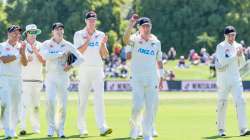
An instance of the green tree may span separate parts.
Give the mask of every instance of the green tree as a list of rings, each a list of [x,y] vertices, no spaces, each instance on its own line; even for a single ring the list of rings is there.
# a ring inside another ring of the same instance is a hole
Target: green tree
[[[0,33],[0,40],[3,41],[4,41],[5,38],[6,40],[6,32],[8,23],[7,20],[7,13],[5,11],[5,6],[3,2],[4,1],[0,1],[0,30],[1,28]]]
[[[224,27],[228,25],[232,25],[236,27],[240,35],[238,38],[239,40],[244,39],[246,43],[250,43],[250,37],[249,39],[250,32],[248,28],[248,24],[250,19],[249,15],[250,1],[248,0],[153,0],[134,0],[133,5],[133,11],[136,11],[141,16],[146,16],[152,18],[153,27],[152,32],[156,34],[162,43],[163,51],[167,50],[171,46],[175,46],[178,55],[187,54],[190,49],[200,49],[200,45],[196,43],[197,38],[196,37],[200,35],[204,32],[206,32],[215,38],[215,42],[212,42],[212,46],[214,46],[221,41],[224,37],[223,32]],[[213,47],[213,52],[216,47]]]
[[[197,43],[198,44],[202,44],[203,49],[204,48],[207,48],[211,50],[212,46],[213,48],[213,43],[217,42],[216,41],[215,37],[211,36],[209,36],[207,32],[203,32],[201,35],[197,36],[196,44]]]

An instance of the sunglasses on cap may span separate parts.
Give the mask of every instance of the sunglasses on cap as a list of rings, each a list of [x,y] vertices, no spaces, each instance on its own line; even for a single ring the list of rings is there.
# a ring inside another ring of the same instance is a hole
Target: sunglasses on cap
[[[37,31],[27,31],[28,34],[35,35],[37,34]]]

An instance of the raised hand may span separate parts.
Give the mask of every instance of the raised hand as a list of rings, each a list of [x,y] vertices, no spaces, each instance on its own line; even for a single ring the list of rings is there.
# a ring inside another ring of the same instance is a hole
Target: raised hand
[[[244,52],[244,48],[243,47],[239,47],[238,49],[237,47],[237,56],[242,56]]]
[[[137,14],[133,14],[131,18],[130,19],[130,26],[134,26],[139,18],[139,17]]]
[[[101,44],[105,45],[106,44],[108,40],[108,36],[106,35],[102,38],[101,43]]]
[[[25,54],[26,44],[25,42],[21,42],[21,46],[19,50],[19,52],[22,56],[23,55]]]
[[[91,40],[92,36],[91,34],[87,33],[87,36],[84,36],[84,39],[87,41]]]

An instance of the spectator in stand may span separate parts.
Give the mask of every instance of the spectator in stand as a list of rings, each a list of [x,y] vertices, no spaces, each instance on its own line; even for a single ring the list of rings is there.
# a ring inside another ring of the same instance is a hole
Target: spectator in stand
[[[69,89],[68,87],[69,91],[78,91],[79,77],[78,79],[76,71],[75,69],[69,77],[70,81]]]
[[[216,76],[215,62],[216,59],[215,54],[212,54],[209,58],[209,64],[210,76],[211,78],[215,78]]]
[[[187,68],[187,65],[186,65],[184,56],[180,56],[180,58],[177,66],[180,68]]]
[[[123,47],[120,52],[121,63],[125,62],[126,60],[126,54],[125,47]]]
[[[192,59],[191,64],[196,65],[198,65],[200,62],[200,55],[199,57],[198,53],[194,52],[196,53],[193,53],[192,57],[191,61]]]
[[[119,56],[121,51],[121,46],[117,44],[115,44],[114,47],[114,52],[116,56]]]
[[[240,43],[244,49],[245,48],[247,47],[244,40],[241,40]]]
[[[247,60],[250,59],[250,46],[249,46],[245,49],[244,53],[245,57]]]
[[[176,51],[174,47],[171,47],[168,52],[168,60],[175,60],[176,56]]]
[[[192,57],[195,52],[195,51],[196,50],[192,49],[189,51],[188,60],[192,62]]]
[[[122,62],[120,66],[117,67],[119,73],[119,77],[122,78],[127,78],[128,76],[128,68],[126,64],[126,62]]]
[[[172,81],[175,80],[175,75],[173,71],[174,70],[170,70],[168,74],[168,80]]]
[[[200,55],[200,62],[204,64],[208,64],[207,63],[209,59],[209,55],[206,50],[206,48],[201,48]]]

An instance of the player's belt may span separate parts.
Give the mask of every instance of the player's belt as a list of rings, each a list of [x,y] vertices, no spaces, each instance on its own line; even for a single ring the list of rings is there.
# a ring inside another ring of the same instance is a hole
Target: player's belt
[[[37,82],[42,83],[42,80],[38,80],[30,79],[23,79],[23,82]]]

